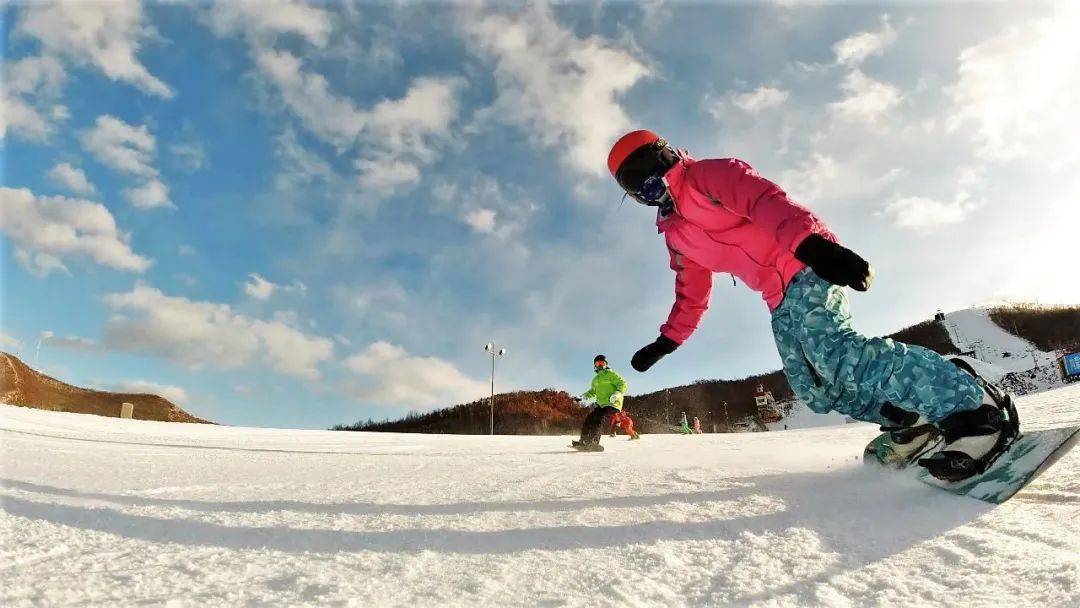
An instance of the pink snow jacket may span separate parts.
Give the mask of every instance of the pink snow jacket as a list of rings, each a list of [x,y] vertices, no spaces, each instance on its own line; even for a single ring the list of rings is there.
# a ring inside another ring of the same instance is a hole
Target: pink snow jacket
[[[664,234],[671,261],[671,268],[676,272],[675,301],[667,320],[660,328],[661,334],[679,344],[688,339],[708,307],[714,272],[730,273],[761,294],[771,312],[780,305],[789,281],[806,265],[794,258],[794,251],[809,234],[816,233],[834,242],[836,238],[814,214],[794,201],[778,186],[762,177],[748,164],[737,159],[714,159],[698,161],[685,157],[664,175],[676,209],[666,216],[658,215],[657,227]]]

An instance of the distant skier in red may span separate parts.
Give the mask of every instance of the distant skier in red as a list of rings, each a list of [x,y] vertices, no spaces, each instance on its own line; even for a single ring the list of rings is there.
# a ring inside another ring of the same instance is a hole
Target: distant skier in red
[[[731,273],[762,296],[772,316],[773,333],[789,383],[797,396],[816,412],[838,411],[857,419],[879,423],[888,433],[878,459],[903,464],[915,460],[939,479],[958,480],[980,473],[1007,448],[1019,429],[1009,398],[983,383],[969,367],[962,369],[931,350],[880,338],[868,338],[852,329],[845,286],[864,292],[870,287],[874,272],[866,260],[842,245],[822,220],[744,162],[734,158],[695,160],[651,131],[640,130],[626,134],[615,143],[608,157],[609,171],[626,193],[638,203],[657,208],[656,224],[665,239],[675,280],[675,303],[656,340],[635,352],[630,365],[643,373],[690,338],[709,305],[713,272]],[[944,441],[941,451],[920,459],[938,440]]]
[[[627,412],[623,411],[619,411],[612,415],[610,421],[612,426],[620,429],[632,440],[640,439],[640,435],[635,431],[633,421]]]

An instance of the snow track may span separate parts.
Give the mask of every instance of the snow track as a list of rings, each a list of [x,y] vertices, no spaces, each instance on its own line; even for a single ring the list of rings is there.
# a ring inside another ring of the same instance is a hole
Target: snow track
[[[472,605],[614,606],[619,605],[1080,605],[1080,452],[1074,451],[1012,501],[997,507],[949,495],[908,480],[864,469],[856,457],[877,429],[864,423],[773,433],[689,436],[648,434],[639,442],[605,439],[606,453],[578,454],[565,447],[570,438],[431,436],[253,429],[121,420],[0,406],[0,605],[165,604],[200,606],[266,604],[455,606]],[[1021,415],[1030,429],[1080,421],[1080,385],[1022,398]]]

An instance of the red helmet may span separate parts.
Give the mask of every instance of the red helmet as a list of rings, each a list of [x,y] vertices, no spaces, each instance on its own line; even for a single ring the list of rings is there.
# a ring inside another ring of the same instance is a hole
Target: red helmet
[[[619,169],[625,160],[634,152],[643,146],[662,142],[661,146],[666,146],[666,141],[654,132],[647,130],[635,130],[621,137],[613,146],[608,156],[608,168],[614,178],[617,174]]]

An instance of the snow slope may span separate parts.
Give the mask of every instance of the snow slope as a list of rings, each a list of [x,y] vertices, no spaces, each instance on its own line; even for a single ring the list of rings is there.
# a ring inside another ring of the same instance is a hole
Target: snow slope
[[[864,468],[857,457],[876,429],[862,423],[776,433],[644,436],[640,442],[604,439],[609,451],[593,455],[570,452],[567,438],[434,436],[255,429],[132,421],[0,406],[0,605],[255,605],[541,606],[822,605],[987,605],[1076,606],[1080,597],[1080,449],[1070,454],[1027,490],[999,508],[929,488],[914,481]],[[1020,407],[1030,429],[1080,421],[1080,385],[1021,398]]]
[[[779,431],[799,429],[805,429],[844,424],[852,421],[849,417],[837,412],[829,412],[825,414],[819,414],[815,412],[798,399],[788,401],[777,404],[781,411],[788,410],[787,414],[779,421],[764,424],[768,431]]]
[[[988,309],[976,307],[952,312],[945,315],[945,324],[954,343],[961,351],[975,351],[975,357],[982,361],[999,367],[1008,372],[1025,371],[1037,366],[1053,366],[1057,364],[1054,354],[1041,351],[1031,343],[1004,330],[991,320]]]

